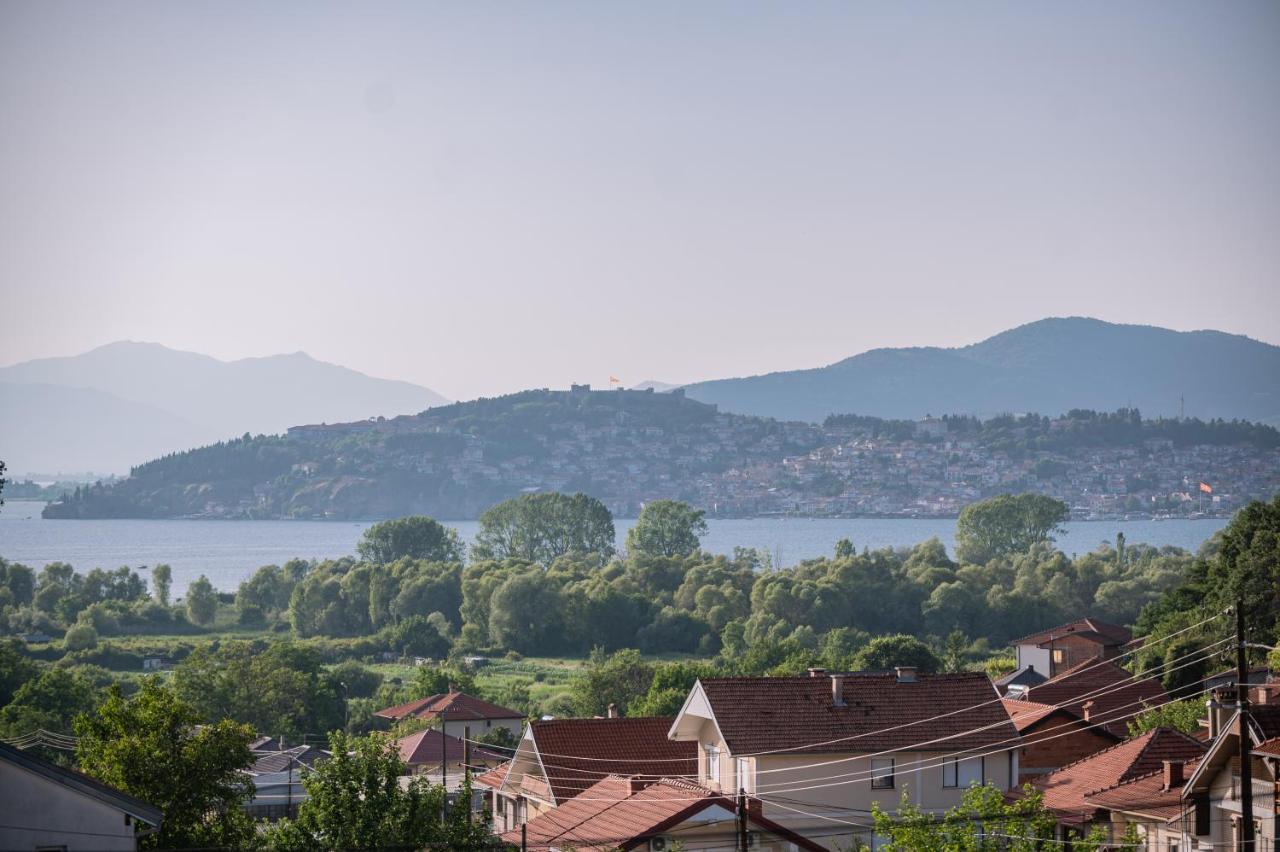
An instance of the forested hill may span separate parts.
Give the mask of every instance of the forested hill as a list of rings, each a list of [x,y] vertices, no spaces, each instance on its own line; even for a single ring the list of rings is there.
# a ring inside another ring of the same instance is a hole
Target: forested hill
[[[494,503],[533,490],[584,491],[605,500],[617,514],[636,513],[642,500],[668,497],[699,502],[700,477],[808,451],[821,443],[821,427],[718,413],[713,406],[686,399],[681,393],[659,394],[652,391],[592,391],[583,387],[570,391],[535,390],[435,408],[417,415],[342,424],[293,427],[285,436],[247,437],[161,458],[135,468],[128,479],[110,486],[84,488],[46,509],[45,517],[296,517],[375,518],[417,513],[452,519],[472,518]]]
[[[920,347],[875,349],[824,367],[704,382],[685,386],[690,397],[718,405],[726,411],[818,422],[830,414],[853,411],[869,415],[915,419],[931,413],[953,412],[987,417],[1010,411],[1052,413],[1085,407],[1102,411],[1133,406],[1150,415],[1240,418],[1280,425],[1280,347],[1244,337],[1210,330],[1183,332],[1149,326],[1115,324],[1087,318],[1050,318],[1014,328],[977,343],[959,348]]]
[[[127,479],[77,490],[46,508],[46,518],[168,517],[373,519],[420,513],[446,519],[474,518],[488,506],[518,494],[536,491],[584,492],[600,499],[619,517],[634,517],[645,500],[681,499],[722,517],[764,514],[952,516],[967,503],[993,493],[1036,491],[1067,501],[1078,518],[1118,512],[1153,514],[1228,513],[1248,499],[1280,492],[1280,432],[1268,426],[1240,422],[1144,419],[1133,409],[1107,413],[1075,410],[1056,418],[1005,415],[983,421],[959,415],[911,422],[841,414],[820,425],[727,414],[677,393],[570,390],[537,390],[434,408],[417,415],[340,424],[293,427],[287,435],[246,437],[160,458],[135,468]],[[1212,483],[1214,500],[1204,501],[1199,482]]]

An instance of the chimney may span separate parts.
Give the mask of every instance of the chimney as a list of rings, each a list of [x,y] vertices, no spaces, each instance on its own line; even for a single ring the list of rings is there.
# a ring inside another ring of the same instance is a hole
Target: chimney
[[[913,666],[899,666],[895,668],[898,683],[913,683],[917,682],[917,669]]]
[[[628,794],[633,795],[643,790],[654,783],[656,779],[651,777],[637,776],[631,776],[627,778]]]
[[[824,676],[828,671],[822,667],[808,667],[808,673],[809,677],[816,678]]]
[[[1236,709],[1236,689],[1232,686],[1212,690],[1207,704],[1210,738],[1215,739],[1222,733]]]
[[[607,710],[607,718],[613,719],[618,717],[617,707],[616,703],[609,703]]]
[[[1256,705],[1267,705],[1275,703],[1277,696],[1280,695],[1280,683],[1272,682],[1269,682],[1257,685],[1252,688],[1250,698],[1252,703]]]
[[[452,683],[448,683],[447,692],[451,694],[457,692],[456,684]]]
[[[844,674],[831,674],[833,704],[837,707],[844,707],[845,703],[843,694]]]
[[[1167,759],[1163,761],[1163,768],[1164,790],[1169,791],[1181,786],[1184,779],[1184,765],[1183,761]]]
[[[1091,713],[1094,703],[1093,699],[1085,702],[1082,706],[1083,718],[1085,722],[1090,722]]]

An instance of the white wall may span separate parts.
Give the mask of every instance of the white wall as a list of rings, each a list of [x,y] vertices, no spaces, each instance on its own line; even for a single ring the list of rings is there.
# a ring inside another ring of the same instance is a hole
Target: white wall
[[[32,850],[44,846],[63,846],[70,852],[97,850],[101,852],[117,852],[136,849],[134,826],[125,824],[125,815],[120,811],[96,799],[7,762],[0,762],[0,848],[7,850]]]
[[[1046,677],[1051,676],[1052,666],[1050,650],[1046,648],[1040,648],[1034,645],[1018,645],[1016,648],[1017,664],[1019,668],[1028,665],[1033,665],[1036,671]]]

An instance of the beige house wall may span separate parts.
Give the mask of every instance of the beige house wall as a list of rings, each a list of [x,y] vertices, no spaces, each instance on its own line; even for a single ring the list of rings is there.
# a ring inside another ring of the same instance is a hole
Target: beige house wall
[[[134,825],[123,812],[93,797],[6,762],[0,764],[0,849],[15,850],[47,847],[100,852],[131,852],[137,848]]]

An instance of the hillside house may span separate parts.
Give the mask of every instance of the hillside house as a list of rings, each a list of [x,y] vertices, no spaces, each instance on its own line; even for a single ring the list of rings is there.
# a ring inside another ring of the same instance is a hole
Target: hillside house
[[[456,690],[451,686],[447,693],[433,695],[377,711],[374,716],[388,725],[410,718],[426,720],[436,729],[456,738],[463,738],[468,729],[473,739],[497,728],[506,728],[515,738],[520,736],[524,722],[524,715],[519,711],[503,707]]]
[[[327,753],[313,746],[301,745],[291,748],[257,749],[253,750],[254,762],[248,772],[254,784],[254,796],[245,803],[245,809],[253,819],[277,820],[284,817],[295,818],[300,805],[307,797],[303,782],[304,774],[311,772],[311,766]],[[266,744],[282,746],[278,740],[271,740]]]
[[[1086,660],[1046,681],[1027,690],[1023,695],[1026,701],[1063,708],[1073,715],[1091,724],[1098,724],[1118,741],[1128,736],[1128,721],[1145,708],[1166,701],[1169,697],[1157,678],[1134,679],[1132,674],[1111,660],[1095,658]]]
[[[1131,632],[1126,628],[1089,617],[1075,621],[1017,639],[1013,643],[1019,670],[1028,667],[1051,678],[1088,660],[1096,658],[1109,659],[1118,656],[1133,639]]]
[[[1124,834],[1124,825],[1113,832],[1113,821],[1107,809],[1091,801],[1092,797],[1103,791],[1163,770],[1166,761],[1182,762],[1200,759],[1205,751],[1205,744],[1188,735],[1169,728],[1156,728],[1040,777],[1032,785],[1043,794],[1045,805],[1058,820],[1056,839],[1066,841],[1086,836],[1097,825],[1111,832],[1112,841]]]
[[[1019,752],[1019,785],[1023,784],[1117,744],[1122,738],[1106,729],[1064,708],[1006,697],[1002,701],[1023,740]]]
[[[138,838],[157,831],[163,818],[162,812],[153,806],[102,783],[87,775],[63,768],[16,748],[0,742],[0,849],[17,849],[110,852],[130,852],[137,849]]]
[[[611,776],[656,780],[662,778],[691,778],[697,774],[697,744],[667,738],[674,719],[668,717],[551,719],[530,722],[505,772],[498,770],[484,775],[477,781],[489,789],[495,832],[501,833],[563,805],[593,785]]]
[[[896,811],[904,793],[927,812],[940,813],[959,804],[968,785],[990,783],[1005,791],[1017,783],[1019,735],[989,678],[982,673],[926,674],[904,667],[891,672],[828,673],[814,668],[808,677],[729,678],[696,682],[670,729],[671,739],[697,745],[697,783],[725,795],[740,789],[762,802],[762,815],[794,831],[818,835],[829,848],[848,848],[855,840],[877,846],[869,815],[873,801],[889,812]]]
[[[504,762],[505,758],[498,753],[473,744],[468,753],[463,740],[444,733],[438,729],[425,729],[395,740],[401,759],[406,766],[410,775],[424,775],[433,783],[439,784],[443,778],[446,789],[452,792],[462,785],[468,763],[473,772],[483,772]]]

